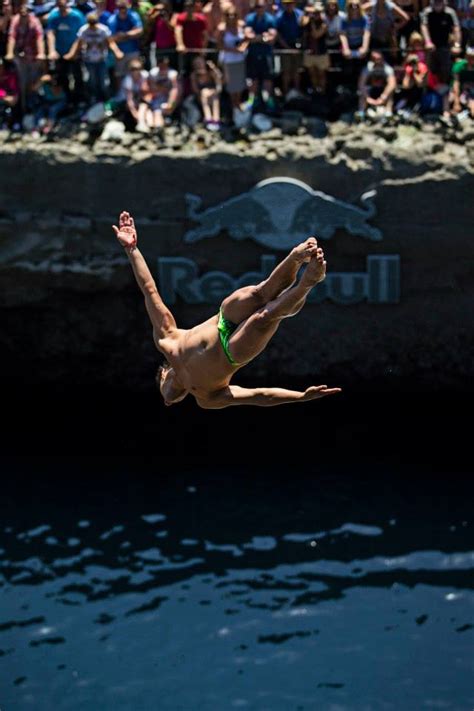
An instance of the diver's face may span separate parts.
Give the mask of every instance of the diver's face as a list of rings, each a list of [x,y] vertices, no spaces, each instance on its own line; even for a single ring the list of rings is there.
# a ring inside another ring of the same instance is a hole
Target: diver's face
[[[168,369],[162,369],[160,377],[160,391],[164,400],[165,405],[169,406],[177,403],[183,400],[189,392],[178,382],[174,369],[170,368]]]

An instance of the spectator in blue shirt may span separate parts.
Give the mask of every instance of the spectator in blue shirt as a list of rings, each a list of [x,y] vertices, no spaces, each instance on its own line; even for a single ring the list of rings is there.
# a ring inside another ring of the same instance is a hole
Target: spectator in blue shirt
[[[94,2],[91,0],[76,0],[72,7],[78,11],[83,15],[83,23],[86,24],[86,18],[88,14],[95,11],[96,9]]]
[[[112,35],[111,39],[116,43],[123,54],[123,58],[116,61],[115,70],[116,90],[120,87],[121,81],[127,72],[129,62],[140,57],[140,46],[139,39],[143,33],[143,27],[141,19],[137,12],[131,10],[128,0],[118,0],[116,12],[109,19],[107,25],[110,30]]]
[[[59,85],[63,88],[69,101],[76,105],[83,98],[84,90],[81,63],[78,59],[68,60],[64,56],[69,52],[77,37],[79,29],[85,22],[82,13],[68,6],[68,0],[57,0],[57,7],[50,13],[46,27],[48,54],[48,60],[55,62],[56,73]],[[71,91],[70,82],[71,76],[73,81],[73,88]]]
[[[302,29],[301,24],[304,12],[296,8],[296,3],[292,0],[282,0],[282,4],[283,10],[278,14],[277,19],[278,43],[283,50],[297,50],[296,53],[285,53],[281,54],[282,87],[283,92],[286,96],[291,88],[299,92],[300,82],[300,70],[302,65],[301,48],[301,43]]]
[[[275,107],[273,96],[273,47],[277,34],[275,17],[266,10],[266,0],[256,0],[255,11],[246,16],[245,23],[245,39],[249,41],[247,56],[247,78],[251,80],[249,91],[248,106],[253,106],[257,92],[263,90],[263,95],[267,102],[270,109]]]

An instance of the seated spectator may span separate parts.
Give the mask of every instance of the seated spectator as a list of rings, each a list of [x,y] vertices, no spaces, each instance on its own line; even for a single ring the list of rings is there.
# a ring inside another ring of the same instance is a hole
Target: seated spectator
[[[54,127],[60,114],[67,107],[67,96],[65,91],[59,80],[58,76],[54,74],[44,74],[38,81],[35,87],[38,98],[38,105],[35,110],[35,126],[40,127],[43,135],[47,135]]]
[[[27,100],[32,86],[40,76],[45,57],[43,32],[41,24],[37,18],[29,12],[26,4],[22,3],[18,14],[13,16],[10,24],[6,59],[14,61],[18,75],[20,87],[21,105],[24,111],[27,106]]]
[[[396,80],[393,68],[385,61],[382,52],[375,50],[370,53],[370,59],[366,66],[361,72],[358,84],[359,98],[359,110],[362,116],[369,107],[377,108],[381,107],[385,109],[385,115],[391,115],[393,112],[393,100],[396,87]]]
[[[303,33],[302,44],[304,53],[303,58],[303,65],[307,71],[311,82],[312,87],[315,92],[325,93],[327,72],[330,66],[330,62],[329,55],[327,51],[326,39],[328,28],[326,20],[323,14],[323,6],[319,1],[314,4],[309,4],[305,6],[302,22]]]
[[[59,82],[63,87],[70,101],[76,105],[83,97],[83,80],[81,63],[79,59],[67,60],[65,58],[77,38],[78,33],[85,21],[82,13],[68,6],[68,0],[57,0],[57,7],[49,15],[46,27],[46,33],[48,48],[48,59],[54,63]],[[70,88],[70,80],[71,76],[73,80],[73,89]]]
[[[464,110],[468,112],[469,116],[474,120],[474,45],[466,48],[465,58],[457,60],[453,67],[453,84],[452,88],[453,100],[453,112],[458,113]]]
[[[159,63],[161,56],[168,56],[170,60],[170,65],[177,70],[178,66],[177,57],[175,50],[176,46],[175,31],[172,22],[170,7],[167,2],[158,2],[151,11],[149,17],[149,21],[147,27],[149,35],[155,43],[156,50],[156,63]]]
[[[122,82],[120,92],[117,99],[125,102],[128,114],[136,125],[138,121],[138,111],[146,85],[147,87],[148,72],[144,70],[141,59],[133,59],[130,63],[127,73]]]
[[[20,94],[18,78],[13,65],[0,58],[0,127],[6,125],[10,128],[14,121],[15,115],[15,109],[19,102]]]
[[[108,21],[107,25],[112,34],[111,40],[116,44],[123,55],[121,59],[117,60],[114,71],[115,77],[115,85],[114,89],[119,88],[123,77],[126,74],[128,65],[132,60],[139,58],[140,54],[140,45],[139,40],[143,32],[143,25],[138,13],[131,9],[127,0],[118,0],[117,5],[117,9]]]
[[[286,98],[291,89],[295,90],[297,95],[299,94],[300,84],[300,71],[302,63],[301,52],[300,54],[302,30],[301,24],[303,16],[303,12],[297,8],[294,0],[282,0],[282,11],[278,13],[276,21],[277,37],[278,45],[284,50],[299,50],[295,53],[289,52],[284,52],[280,55],[281,65],[281,71],[282,91]]]
[[[421,60],[417,54],[411,54],[407,56],[401,86],[401,90],[400,100],[397,104],[397,111],[400,111],[407,115],[407,113],[420,108],[427,85],[428,77],[428,66]]]
[[[222,80],[221,73],[213,63],[204,59],[203,57],[199,56],[194,58],[193,65],[193,70],[190,77],[192,90],[201,107],[204,117],[204,121],[207,128],[212,131],[220,130],[220,96],[222,88]]]
[[[217,36],[217,45],[220,51],[219,56],[220,63],[223,68],[225,85],[226,89],[230,96],[233,109],[239,109],[242,98],[242,94],[246,88],[246,58],[248,43],[244,37],[244,25],[243,21],[239,19],[236,11],[233,7],[229,7],[225,13],[225,21],[219,26]]]
[[[188,75],[192,67],[195,56],[207,47],[208,40],[207,19],[201,11],[202,3],[198,0],[185,0],[184,7],[184,11],[175,16],[174,20],[176,47],[178,52],[184,55],[184,66],[180,68],[185,70]]]
[[[160,65],[150,71],[142,90],[142,99],[138,111],[138,119],[137,130],[145,132],[155,130],[162,136],[166,116],[171,116],[176,107],[179,92],[177,75],[177,71],[169,67],[169,61],[167,57],[162,57]]]
[[[87,23],[79,31],[77,40],[66,57],[72,59],[81,51],[87,71],[89,99],[91,103],[103,101],[107,98],[107,56],[110,49],[119,61],[123,58],[123,54],[111,37],[111,33],[108,27],[100,24],[96,13],[90,13],[87,17]]]
[[[409,22],[409,15],[391,0],[370,0],[362,6],[369,19],[371,36],[370,41],[370,49],[378,49],[383,52],[385,60],[393,63],[397,57],[398,46],[397,37],[397,30]]]
[[[273,46],[277,36],[276,21],[272,14],[267,11],[266,0],[256,0],[254,12],[250,13],[245,19],[245,38],[249,42],[247,56],[247,77],[251,82],[249,89],[248,106],[252,108],[258,92],[261,91],[268,106],[272,111],[275,107],[273,95]]]
[[[461,50],[461,32],[458,18],[454,10],[446,5],[445,0],[432,0],[432,4],[424,10],[421,16],[421,28],[425,43],[425,48],[429,51],[428,62],[429,69],[445,84],[449,82],[451,74],[451,52],[458,54]],[[453,44],[451,38],[455,39]]]
[[[367,54],[369,49],[370,39],[370,31],[368,18],[366,17],[359,0],[350,0],[347,6],[347,16],[342,22],[340,37],[343,57],[347,60],[346,69],[346,73],[347,81],[352,84],[356,81],[363,65],[363,61]]]
[[[345,14],[340,11],[337,0],[327,0],[325,7],[325,20],[327,27],[327,31],[325,37],[326,46],[330,54],[331,64],[339,67],[342,65],[341,46],[340,36],[342,28],[342,23],[345,18]]]

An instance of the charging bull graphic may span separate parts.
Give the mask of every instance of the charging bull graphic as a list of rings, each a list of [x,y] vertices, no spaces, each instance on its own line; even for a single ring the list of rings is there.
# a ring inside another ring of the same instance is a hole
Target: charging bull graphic
[[[225,230],[232,239],[241,240],[249,238],[264,246],[279,250],[288,250],[312,234],[322,239],[330,239],[338,228],[347,230],[350,234],[374,241],[382,240],[382,233],[367,222],[377,213],[372,200],[376,193],[372,191],[365,193],[361,198],[363,209],[311,188],[301,181],[289,178],[272,178],[259,183],[249,191],[199,213],[202,200],[194,195],[186,194],[187,208],[187,217],[200,225],[185,234],[184,242],[191,243],[214,236]]]

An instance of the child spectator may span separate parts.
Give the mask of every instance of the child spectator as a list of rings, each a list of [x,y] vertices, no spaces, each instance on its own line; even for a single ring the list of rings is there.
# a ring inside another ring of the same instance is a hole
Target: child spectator
[[[412,32],[408,40],[408,54],[416,54],[421,62],[427,64],[427,53],[425,49],[425,43],[422,35],[418,32]]]
[[[222,88],[222,81],[221,74],[212,62],[206,60],[199,56],[194,58],[193,65],[193,70],[190,77],[191,81],[191,88],[201,107],[204,117],[205,124],[208,130],[215,131],[219,130],[220,126],[220,96]]]
[[[323,15],[323,6],[319,1],[314,4],[307,4],[304,10],[304,15],[302,19],[303,36],[302,41],[304,54],[303,59],[303,65],[307,71],[310,79],[313,90],[317,92],[325,93],[326,89],[326,78],[330,63],[326,42],[328,28],[326,20]]]
[[[67,107],[67,96],[65,91],[59,80],[59,76],[52,74],[44,74],[38,81],[35,87],[40,105],[35,109],[35,126],[40,127],[43,135],[47,135],[54,127],[60,114]]]
[[[453,100],[453,112],[460,113],[463,109],[467,111],[472,120],[474,117],[474,46],[468,46],[466,49],[465,58],[457,60],[453,67],[453,84],[452,88]]]
[[[239,109],[242,98],[242,93],[246,88],[246,67],[245,63],[248,43],[244,38],[244,25],[243,21],[239,19],[235,8],[229,7],[225,13],[225,21],[218,27],[217,41],[217,45],[220,51],[219,60],[224,72],[224,77],[226,89],[230,96],[233,109]]]

